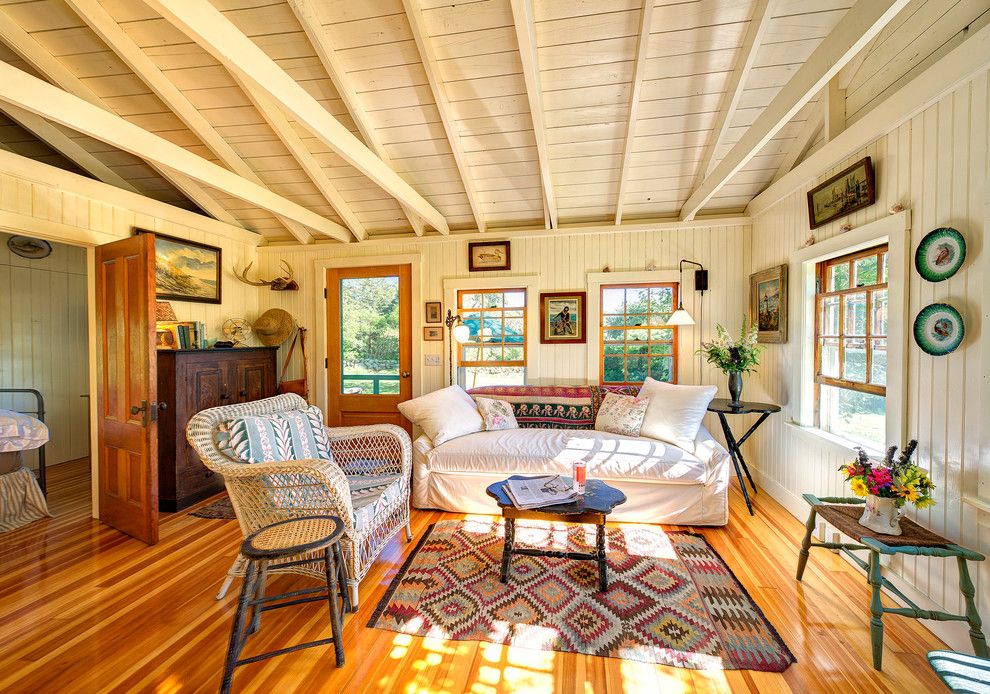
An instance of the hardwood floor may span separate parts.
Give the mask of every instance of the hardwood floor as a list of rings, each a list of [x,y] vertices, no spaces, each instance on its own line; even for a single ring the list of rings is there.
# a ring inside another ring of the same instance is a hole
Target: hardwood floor
[[[317,648],[238,668],[234,678],[235,691],[286,692],[434,692],[488,694],[511,691],[548,692],[720,692],[929,692],[945,690],[926,665],[925,652],[945,645],[915,621],[887,616],[883,674],[871,670],[866,581],[839,557],[821,549],[813,553],[803,584],[792,578],[803,526],[764,493],[756,496],[757,516],[749,517],[737,487],[732,487],[730,524],[720,529],[700,529],[740,579],[798,659],[785,673],[695,671],[572,654],[546,653],[482,643],[425,639],[366,628],[370,615],[412,546],[400,537],[392,541],[362,586],[361,610],[345,619],[346,666],[336,670],[330,648]],[[236,522],[195,518],[184,512],[163,515],[160,544],[150,548],[90,519],[88,473],[80,462],[54,467],[50,478],[55,516],[0,537],[0,692],[57,692],[147,691],[160,693],[217,690],[237,589],[219,603],[213,598],[235,554],[241,536]],[[312,604],[268,614],[262,630],[249,641],[244,656],[328,635],[326,608]],[[416,511],[412,521],[417,539],[432,522],[457,515]],[[305,582],[299,578],[279,577],[275,589]]]

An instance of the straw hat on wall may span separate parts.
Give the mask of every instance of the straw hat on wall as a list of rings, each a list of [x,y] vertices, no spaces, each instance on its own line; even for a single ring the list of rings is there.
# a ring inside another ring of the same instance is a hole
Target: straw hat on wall
[[[275,346],[280,345],[290,338],[296,330],[296,323],[292,316],[285,310],[276,308],[267,310],[253,323],[253,332],[263,346]]]

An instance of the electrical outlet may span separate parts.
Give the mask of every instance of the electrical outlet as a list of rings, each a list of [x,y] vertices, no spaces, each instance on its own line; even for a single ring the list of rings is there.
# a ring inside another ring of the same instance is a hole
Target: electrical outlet
[[[425,366],[441,366],[441,359],[440,355],[432,354],[426,354],[425,357]]]

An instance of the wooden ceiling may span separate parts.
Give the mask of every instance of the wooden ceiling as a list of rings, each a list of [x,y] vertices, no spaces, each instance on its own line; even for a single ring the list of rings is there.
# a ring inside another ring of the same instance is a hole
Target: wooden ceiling
[[[0,61],[26,74],[0,75],[0,147],[250,229],[272,241],[355,240],[400,234],[427,234],[696,218],[742,213],[753,197],[853,120],[857,120],[965,27],[988,13],[987,0],[480,0],[0,0]],[[52,93],[28,80],[42,79],[73,96]]]

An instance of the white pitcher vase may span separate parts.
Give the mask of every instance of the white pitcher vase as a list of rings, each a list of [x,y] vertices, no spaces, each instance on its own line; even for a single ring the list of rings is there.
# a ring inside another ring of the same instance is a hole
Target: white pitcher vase
[[[899,523],[900,517],[900,510],[897,505],[897,499],[892,498],[880,497],[871,494],[866,496],[865,511],[858,522],[863,526],[881,534],[894,535],[901,535],[902,531]]]

